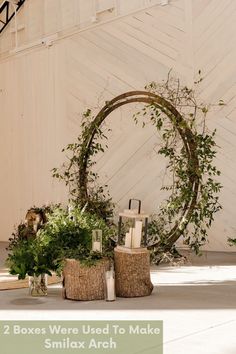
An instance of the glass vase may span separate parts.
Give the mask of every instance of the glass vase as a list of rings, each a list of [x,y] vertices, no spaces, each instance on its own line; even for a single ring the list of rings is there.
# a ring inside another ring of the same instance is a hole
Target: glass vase
[[[34,274],[34,275],[29,277],[29,294],[36,297],[39,296],[47,296],[47,276],[46,274],[42,274],[38,275],[38,276]]]

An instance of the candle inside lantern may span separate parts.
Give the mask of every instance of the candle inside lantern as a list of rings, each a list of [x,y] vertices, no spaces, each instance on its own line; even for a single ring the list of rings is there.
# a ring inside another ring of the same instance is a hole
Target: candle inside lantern
[[[130,232],[128,232],[127,234],[126,232],[125,241],[125,247],[131,248],[132,241]]]
[[[92,251],[97,252],[102,252],[102,230],[93,230],[92,241]]]
[[[125,209],[124,212],[119,213],[118,232],[118,244],[119,246],[123,244],[125,248],[131,248],[138,249],[142,247],[147,247],[147,241],[148,221],[149,215],[144,213],[141,208],[141,200],[135,199],[129,199],[129,209]],[[132,209],[132,202],[134,201],[138,202],[138,209]],[[123,233],[123,229],[126,229],[128,225],[132,227],[129,228],[129,232],[125,231],[127,233]],[[127,219],[124,222],[123,219]]]
[[[114,271],[112,270],[108,271],[106,271],[106,301],[115,301],[116,296],[115,295],[115,286]]]
[[[140,248],[141,244],[142,232],[142,221],[136,221],[135,224],[133,239],[132,240],[133,248]]]
[[[95,252],[101,252],[101,243],[98,241],[94,241],[96,242],[93,242],[92,250]]]
[[[134,236],[134,231],[135,229],[134,228],[130,228],[129,231],[129,232],[131,236],[131,246],[129,247],[133,248]]]

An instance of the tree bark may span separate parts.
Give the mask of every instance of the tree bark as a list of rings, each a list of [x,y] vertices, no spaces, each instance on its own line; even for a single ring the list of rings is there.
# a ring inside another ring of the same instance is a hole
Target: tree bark
[[[78,260],[72,259],[66,259],[65,264],[63,271],[63,297],[66,299],[87,301],[92,300],[100,300],[105,298],[105,271],[109,270],[110,263],[109,259],[103,259],[100,261],[98,261],[96,265],[90,267],[82,265]]]
[[[119,297],[137,297],[148,296],[152,293],[153,287],[150,277],[150,256],[149,252],[146,248],[134,249],[129,249],[119,246],[115,248],[115,266],[116,288],[116,295]]]

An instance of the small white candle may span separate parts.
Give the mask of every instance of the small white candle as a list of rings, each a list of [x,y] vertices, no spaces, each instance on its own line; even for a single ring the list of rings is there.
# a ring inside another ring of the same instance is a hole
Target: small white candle
[[[101,252],[101,243],[99,241],[95,241],[94,243],[93,241],[92,249],[95,253],[97,250],[97,252]]]
[[[109,301],[114,301],[115,299],[115,281],[113,276],[113,272],[111,271],[107,271],[106,274],[106,282],[107,292],[107,296],[106,300]]]
[[[133,240],[133,247],[136,248],[140,248],[141,244],[142,232],[142,221],[136,221],[135,224]]]

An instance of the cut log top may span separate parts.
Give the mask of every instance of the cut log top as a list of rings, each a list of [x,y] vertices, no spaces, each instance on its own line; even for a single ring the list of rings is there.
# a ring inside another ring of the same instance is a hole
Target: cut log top
[[[140,213],[141,214],[135,214],[122,212],[118,214],[120,215],[118,216],[123,217],[137,219],[144,219],[149,218],[149,215],[148,214],[144,214]]]
[[[138,248],[130,248],[123,246],[119,246],[119,245],[115,248],[115,252],[120,252],[132,254],[137,254],[148,253],[149,255],[149,250],[148,252],[147,248],[142,247]]]

